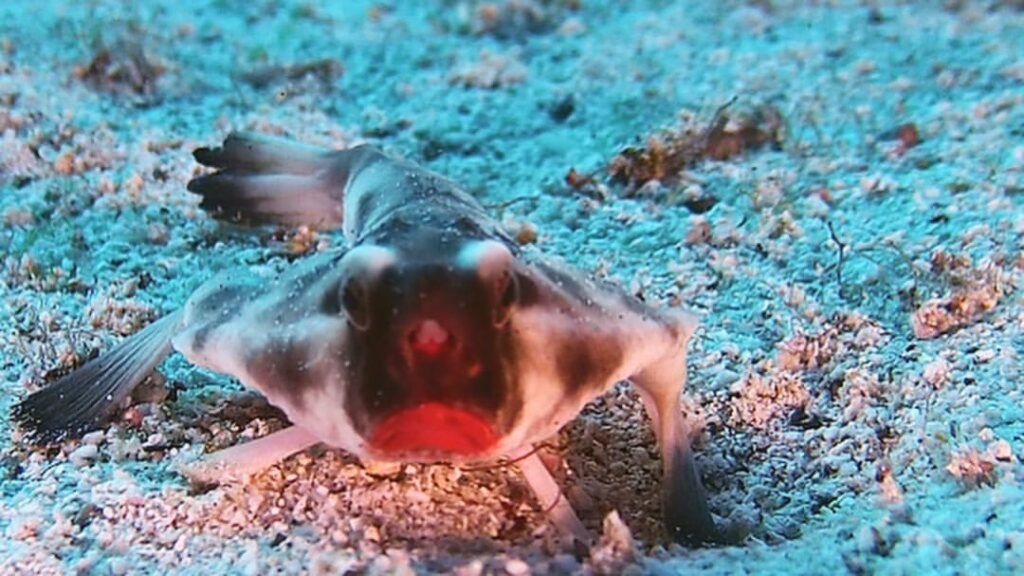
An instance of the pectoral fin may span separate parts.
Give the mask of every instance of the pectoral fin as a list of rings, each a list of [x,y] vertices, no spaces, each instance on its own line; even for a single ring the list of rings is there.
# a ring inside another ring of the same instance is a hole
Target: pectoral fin
[[[180,328],[182,313],[176,312],[156,321],[137,333],[127,338],[108,351],[50,385],[30,395],[14,407],[13,418],[21,424],[31,441],[45,443],[77,436],[100,425],[103,419],[116,409],[137,385],[141,383],[172,350],[171,339]]]
[[[709,543],[721,541],[721,535],[712,518],[691,448],[689,426],[679,411],[678,402],[671,406],[657,411],[659,424],[656,430],[663,462],[662,499],[663,505],[663,520],[667,531],[674,541],[691,544]]]
[[[662,498],[664,523],[669,534],[675,541],[695,544],[721,541],[721,535],[711,516],[690,445],[690,427],[680,410],[680,394],[686,382],[686,346],[696,327],[696,319],[684,313],[675,313],[676,327],[679,334],[677,349],[667,351],[664,357],[644,367],[630,379],[639,389],[659,443],[663,464]]]

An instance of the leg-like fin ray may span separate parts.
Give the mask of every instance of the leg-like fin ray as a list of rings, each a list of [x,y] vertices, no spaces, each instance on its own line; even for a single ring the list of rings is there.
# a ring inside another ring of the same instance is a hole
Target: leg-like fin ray
[[[249,442],[231,447],[206,456],[195,462],[180,464],[178,468],[180,472],[192,481],[201,484],[219,484],[239,481],[321,441],[299,426],[291,426]]]
[[[710,513],[691,449],[689,425],[681,413],[679,404],[680,394],[686,382],[686,345],[697,325],[696,319],[680,312],[677,316],[677,326],[682,332],[682,349],[671,353],[664,358],[645,367],[630,379],[639,389],[658,440],[663,461],[663,475],[662,490],[664,523],[673,540],[694,544],[718,542],[723,539]]]
[[[645,405],[655,425],[663,462],[662,498],[664,523],[669,534],[674,540],[691,544],[716,543],[723,539],[715,524],[710,513],[691,447],[689,426],[679,412],[678,402],[661,410],[645,398]]]
[[[547,511],[550,521],[560,532],[585,544],[589,544],[592,539],[566,498],[538,455],[528,448],[531,452],[528,456],[516,455],[509,455],[514,459],[519,458],[516,463],[540,503],[542,508]]]

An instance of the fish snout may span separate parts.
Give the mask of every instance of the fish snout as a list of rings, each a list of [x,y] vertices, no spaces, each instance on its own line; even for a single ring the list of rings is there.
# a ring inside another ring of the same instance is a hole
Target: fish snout
[[[483,368],[479,352],[479,342],[474,342],[470,331],[464,330],[457,319],[426,315],[408,323],[397,335],[398,361],[400,365],[393,367],[398,380],[404,382],[410,394],[419,399],[444,396],[450,394],[458,395],[480,376]]]
[[[442,355],[455,353],[460,344],[460,340],[457,335],[436,319],[426,318],[414,323],[406,333],[405,344],[408,348],[408,356],[416,358],[437,358]]]

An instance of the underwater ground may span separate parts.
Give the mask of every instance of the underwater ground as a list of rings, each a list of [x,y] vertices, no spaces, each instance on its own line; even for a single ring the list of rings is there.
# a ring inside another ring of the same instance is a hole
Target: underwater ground
[[[0,574],[408,573],[1008,574],[1024,572],[1024,383],[1024,310],[1019,286],[1024,270],[1024,12],[1020,1],[869,2],[532,0],[314,3],[283,0],[13,2],[0,7]],[[227,227],[202,212],[184,184],[199,171],[190,151],[244,128],[342,148],[366,140],[461,181],[505,222],[516,237],[655,302],[695,310],[702,324],[690,348],[690,382],[683,405],[702,425],[696,444],[711,507],[737,544],[693,550],[669,543],[659,524],[657,452],[637,398],[624,384],[594,404],[550,444],[545,456],[583,520],[602,540],[590,550],[562,548],[514,468],[471,470],[438,465],[367,471],[345,454],[319,449],[301,454],[243,484],[199,489],[174,471],[180,458],[242,442],[282,426],[280,414],[236,383],[172,357],[105,430],[49,447],[29,447],[10,423],[10,407],[21,398],[184,302],[191,290],[218,271],[234,265],[276,266],[343,242],[334,231]]]

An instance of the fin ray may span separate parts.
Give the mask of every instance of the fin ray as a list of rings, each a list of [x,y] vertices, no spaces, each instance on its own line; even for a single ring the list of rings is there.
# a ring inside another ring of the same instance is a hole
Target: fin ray
[[[194,156],[199,163],[217,169],[214,173],[193,178],[187,185],[189,191],[202,196],[200,207],[218,218],[255,224],[311,225],[336,228],[342,221],[345,180],[336,178],[332,171],[339,158],[339,152],[262,135],[246,133],[231,133],[220,147],[195,149]]]
[[[550,522],[566,537],[573,538],[584,544],[592,544],[592,538],[578,517],[567,499],[535,450],[531,447],[527,447],[508,456],[514,460],[543,509],[547,511]]]
[[[232,171],[222,171],[217,173],[195,178],[188,183],[188,190],[202,196],[200,207],[216,216],[231,219],[239,219],[253,223],[275,223],[293,225],[305,224],[332,227],[340,225],[342,218],[342,202],[334,197],[330,188],[314,176],[286,174],[256,174]]]
[[[236,445],[202,457],[198,461],[179,464],[178,470],[193,482],[200,484],[220,484],[240,481],[249,475],[254,474],[277,463],[294,454],[321,442],[320,439],[301,427],[293,425],[268,435],[242,444]]]
[[[202,164],[213,168],[242,170],[257,173],[281,173],[303,175],[312,175],[322,170],[329,161],[329,150],[266,135],[243,132],[235,132],[228,135],[221,146],[216,148],[201,147],[194,151],[195,159]]]
[[[14,407],[13,416],[23,427],[32,441],[43,443],[57,441],[76,436],[95,428],[120,404],[137,385],[143,381],[172,350],[171,338],[179,328],[182,313],[176,312],[160,319],[122,341],[106,352],[48,386],[30,395]]]

